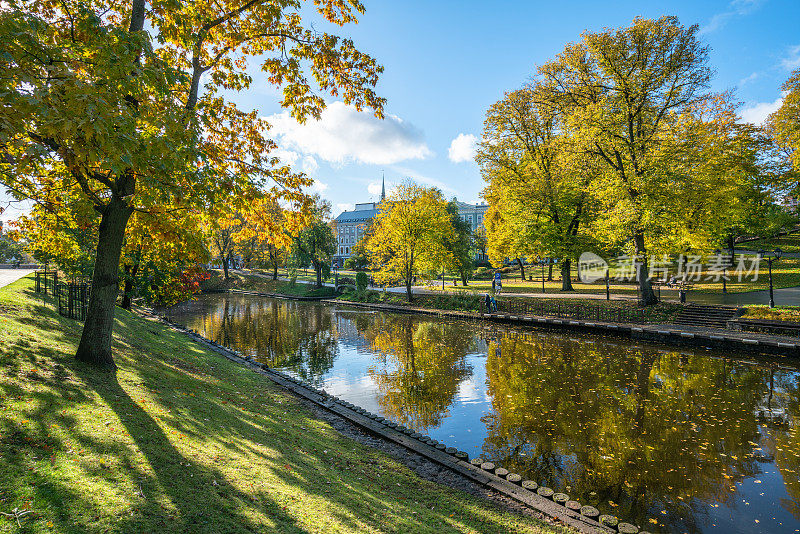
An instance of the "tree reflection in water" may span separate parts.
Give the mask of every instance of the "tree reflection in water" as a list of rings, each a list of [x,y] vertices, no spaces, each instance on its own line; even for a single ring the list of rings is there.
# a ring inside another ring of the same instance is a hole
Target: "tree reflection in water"
[[[316,382],[331,368],[339,352],[338,339],[331,308],[326,306],[306,306],[295,301],[272,299],[254,299],[243,296],[225,295],[210,314],[204,314],[203,325],[207,337],[229,347],[236,347],[249,354],[255,359],[270,366],[288,369],[307,381]]]
[[[460,383],[472,374],[472,369],[464,359],[474,339],[465,332],[462,325],[444,322],[422,321],[410,316],[377,315],[372,323],[362,332],[379,361],[379,366],[373,366],[367,371],[379,388],[378,403],[387,416],[410,428],[425,432],[440,425],[454,399]]]
[[[584,502],[591,502],[622,517],[635,518],[647,524],[650,517],[659,517],[667,531],[700,531],[710,506],[721,503],[734,504],[737,483],[760,472],[760,453],[755,444],[761,440],[757,412],[768,385],[769,370],[753,365],[735,365],[724,359],[657,351],[654,347],[625,347],[600,341],[593,343],[551,335],[503,335],[489,343],[487,370],[494,412],[484,418],[488,432],[483,449],[488,458],[544,484],[563,489]],[[795,451],[787,456],[797,467],[797,444],[794,440],[781,448]],[[796,439],[796,432],[779,434]],[[794,376],[796,413],[797,380]],[[796,498],[792,506],[796,514]]]

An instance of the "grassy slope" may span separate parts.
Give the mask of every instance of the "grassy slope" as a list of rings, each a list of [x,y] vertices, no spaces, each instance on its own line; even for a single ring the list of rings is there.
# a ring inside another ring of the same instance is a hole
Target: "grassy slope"
[[[345,293],[337,298],[341,301],[379,303],[401,306],[410,306],[435,309],[468,311],[473,312],[485,312],[483,295],[476,292],[464,292],[460,294],[453,293],[438,295],[417,295],[412,303],[408,302],[403,294],[389,293],[378,291],[367,291],[362,294],[351,292]],[[631,308],[639,309],[636,302],[616,300],[607,301],[603,300],[591,300],[581,299],[579,295],[569,298],[550,299],[531,297],[517,297],[508,294],[504,294],[497,299],[503,301],[536,303],[543,302],[549,306],[555,306],[562,305],[566,306],[575,305],[588,306],[593,310],[595,305],[605,309]],[[663,323],[672,321],[682,309],[680,305],[668,303],[660,303],[656,305],[644,308],[644,322],[649,323]],[[503,310],[502,304],[498,307]]]
[[[765,305],[752,305],[746,307],[746,312],[743,318],[748,319],[761,319],[779,321],[800,322],[800,307],[794,306],[778,306],[771,308]]]
[[[252,274],[230,273],[230,279],[225,282],[222,272],[218,270],[210,270],[211,278],[201,284],[203,290],[235,289],[271,293],[276,293],[297,296],[331,296],[335,295],[333,288],[327,287],[316,289],[313,284],[299,282],[293,285],[289,282],[280,280],[273,281],[270,276],[260,276]]]
[[[0,513],[17,508],[35,511],[22,519],[24,532],[550,532],[549,528],[462,493],[421,480],[408,469],[380,453],[341,436],[327,424],[315,419],[298,401],[258,375],[187,342],[186,338],[161,326],[118,309],[114,348],[119,368],[116,378],[76,363],[72,358],[81,324],[55,315],[51,302],[35,298],[29,278],[0,290]],[[17,532],[17,524],[0,516],[0,532]]]

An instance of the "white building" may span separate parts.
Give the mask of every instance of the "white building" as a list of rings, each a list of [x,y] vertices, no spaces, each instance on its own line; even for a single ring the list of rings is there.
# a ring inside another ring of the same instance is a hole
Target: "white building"
[[[462,202],[455,200],[456,204],[458,208],[458,212],[462,219],[470,223],[471,225],[472,232],[475,233],[479,227],[484,226],[484,215],[489,205],[485,203],[471,204]]]
[[[350,258],[353,254],[353,248],[358,241],[362,238],[368,227],[370,221],[378,212],[378,208],[379,202],[369,202],[365,203],[356,204],[354,210],[342,212],[335,220],[337,244],[337,249],[332,259],[334,265],[342,265],[346,259]],[[382,184],[381,201],[385,200],[385,184]]]

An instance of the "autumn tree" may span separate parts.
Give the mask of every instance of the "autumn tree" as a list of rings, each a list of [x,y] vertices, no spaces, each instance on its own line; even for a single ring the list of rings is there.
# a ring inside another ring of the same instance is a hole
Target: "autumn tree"
[[[230,211],[226,210],[221,214],[212,213],[210,225],[210,235],[211,247],[213,255],[218,258],[223,269],[224,280],[228,281],[230,279],[229,270],[233,263],[234,256],[236,245],[235,235],[241,231],[245,223],[243,215],[238,211]]]
[[[97,215],[90,203],[73,195],[74,191],[64,191],[57,197],[51,197],[48,203],[35,204],[28,213],[19,217],[16,221],[17,232],[25,238],[27,251],[36,258],[44,259],[44,263],[54,263],[69,277],[82,277],[90,275],[92,271],[97,240]]]
[[[298,234],[303,221],[303,211],[292,211],[284,209],[278,202],[271,198],[266,198],[257,202],[245,215],[245,224],[241,231],[235,236],[237,246],[243,257],[248,258],[261,266],[272,270],[273,280],[277,280],[279,268],[286,263],[293,239]]]
[[[580,42],[569,44],[562,53],[539,69],[539,75],[551,94],[551,100],[565,116],[569,125],[590,147],[591,153],[603,161],[609,170],[605,187],[609,198],[619,207],[617,214],[624,217],[619,226],[628,228],[635,252],[639,259],[637,276],[641,295],[645,305],[657,302],[648,277],[647,242],[650,233],[649,222],[657,218],[657,205],[652,194],[668,186],[662,179],[654,154],[659,147],[663,132],[672,115],[703,98],[710,81],[711,71],[708,65],[708,48],[699,42],[697,25],[686,28],[674,17],[663,17],[657,20],[636,18],[630,27],[585,33]]]
[[[447,203],[446,209],[450,215],[450,221],[453,231],[451,235],[445,237],[444,246],[448,253],[447,256],[450,261],[449,269],[457,274],[461,279],[463,286],[467,286],[469,277],[471,276],[474,270],[474,253],[473,234],[471,224],[462,218],[458,210],[458,206],[455,199]]]
[[[438,189],[424,187],[411,182],[405,182],[386,200],[379,206],[379,213],[375,216],[371,233],[366,238],[365,247],[377,280],[382,283],[392,283],[401,279],[406,288],[407,298],[410,302],[413,298],[411,289],[413,278],[419,271],[436,271],[451,261],[444,242],[453,239],[451,216],[447,209],[447,203]]]
[[[142,297],[148,304],[163,305],[173,305],[188,299],[200,290],[199,283],[209,276],[202,264],[208,261],[210,256],[202,226],[202,215],[196,212],[165,212],[157,214],[150,212],[137,212],[132,216],[127,229],[121,259],[121,266],[123,281],[122,298],[119,305],[124,309],[130,309],[134,297]]]
[[[4,37],[4,55],[0,67],[0,179],[17,197],[41,200],[53,191],[75,184],[100,217],[91,297],[81,340],[76,355],[79,360],[114,368],[111,346],[115,302],[119,287],[119,262],[127,224],[134,211],[166,206],[177,209],[218,204],[245,205],[260,193],[292,203],[310,182],[304,175],[294,173],[271,155],[275,144],[264,135],[268,126],[257,110],[242,112],[222,92],[247,90],[253,81],[248,71],[248,59],[257,61],[271,84],[283,90],[282,104],[299,121],[319,116],[326,102],[308,79],[312,77],[319,89],[361,109],[369,106],[381,117],[383,102],[373,91],[381,69],[372,58],[358,51],[352,41],[313,29],[305,16],[320,18],[334,26],[354,23],[365,8],[356,0],[321,0],[305,11],[300,2],[263,0],[240,2],[174,2],[131,0],[128,4],[100,1],[92,4],[71,0],[59,3],[9,1],[0,12],[0,32]]]
[[[487,240],[486,229],[485,225],[479,225],[477,229],[473,233],[473,247],[475,252],[479,257],[481,261],[485,261],[487,250]]]
[[[560,258],[563,291],[573,290],[570,274],[572,262],[588,245],[584,229],[593,218],[596,208],[590,185],[598,176],[596,167],[581,145],[570,137],[564,126],[558,109],[549,103],[539,87],[532,85],[508,94],[489,109],[484,125],[483,141],[476,157],[487,185],[484,195],[491,207],[487,229],[490,250],[494,251],[494,257],[543,257]]]
[[[768,126],[769,130],[784,151],[785,158],[790,161],[795,172],[800,173],[800,68],[793,72],[789,78],[782,86],[785,96],[779,109],[768,118]]]
[[[643,205],[648,206],[648,212],[658,216],[648,221],[648,248],[657,253],[706,253],[727,243],[736,228],[758,229],[757,233],[768,232],[770,227],[786,225],[791,218],[775,212],[776,201],[794,186],[787,169],[780,163],[774,142],[760,127],[741,122],[737,109],[739,105],[730,93],[705,95],[664,121],[662,132],[658,136],[658,146],[651,152],[653,187],[643,188]],[[606,213],[621,219],[612,206]]]
[[[316,288],[322,288],[323,278],[328,278],[331,266],[331,259],[336,250],[336,238],[329,223],[330,215],[330,203],[316,195],[309,222],[306,227],[302,228],[293,242],[291,255],[297,264],[304,265],[311,264],[316,274]]]

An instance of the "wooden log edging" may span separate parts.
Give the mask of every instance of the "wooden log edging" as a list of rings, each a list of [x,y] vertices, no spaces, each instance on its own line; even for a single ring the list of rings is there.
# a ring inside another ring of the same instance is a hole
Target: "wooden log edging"
[[[567,495],[537,484],[490,462],[477,458],[470,459],[468,453],[446,445],[339,398],[291,376],[255,361],[250,357],[206,338],[193,330],[171,322],[164,317],[160,317],[161,321],[187,335],[194,341],[235,362],[245,366],[320,407],[334,413],[374,435],[402,446],[430,460],[463,476],[473,482],[481,485],[532,508],[573,528],[581,533],[592,534],[608,534],[618,532],[622,534],[649,534],[633,524],[619,521],[615,516],[601,514],[592,506],[582,506]]]
[[[415,313],[464,319],[484,320],[501,323],[562,329],[580,330],[626,337],[633,339],[664,344],[749,352],[773,355],[800,357],[800,343],[795,343],[730,335],[721,330],[717,333],[703,332],[693,332],[680,329],[679,325],[667,328],[663,325],[653,326],[562,318],[535,316],[522,316],[503,313],[480,313],[407,307],[382,304],[353,302],[328,299],[326,303],[370,308],[399,313]]]

